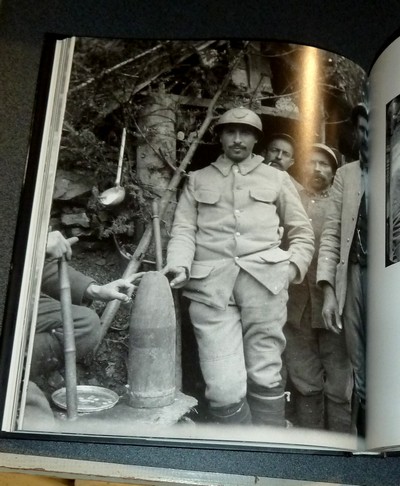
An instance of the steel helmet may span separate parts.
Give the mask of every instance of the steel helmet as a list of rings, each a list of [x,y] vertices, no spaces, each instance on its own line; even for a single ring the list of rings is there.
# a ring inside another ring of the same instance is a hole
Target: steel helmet
[[[331,148],[326,145],[322,143],[315,143],[312,145],[312,149],[322,152],[328,155],[330,161],[333,169],[336,170],[338,167],[338,161],[336,156],[334,152]]]
[[[231,124],[240,124],[252,126],[254,128],[259,132],[259,135],[262,135],[262,122],[259,116],[255,113],[249,109],[242,107],[237,107],[229,110],[224,113],[219,119],[216,125],[217,129],[224,125]]]

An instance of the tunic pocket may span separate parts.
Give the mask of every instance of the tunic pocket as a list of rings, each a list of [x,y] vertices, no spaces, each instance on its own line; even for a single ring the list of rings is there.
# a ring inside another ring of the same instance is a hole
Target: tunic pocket
[[[250,192],[250,197],[255,200],[261,202],[270,204],[274,203],[277,199],[278,194],[276,190],[270,189],[251,189]]]
[[[267,262],[265,263],[266,267],[264,285],[275,295],[276,295],[283,290],[287,290],[289,286],[289,261],[282,261],[278,263],[271,263]]]
[[[194,196],[195,200],[199,203],[208,204],[215,204],[219,201],[220,197],[220,193],[211,190],[200,188],[202,189],[196,189],[194,192]]]
[[[206,265],[195,262],[193,262],[192,265],[190,272],[190,279],[201,279],[205,278],[210,275],[211,271],[215,268],[211,265]]]

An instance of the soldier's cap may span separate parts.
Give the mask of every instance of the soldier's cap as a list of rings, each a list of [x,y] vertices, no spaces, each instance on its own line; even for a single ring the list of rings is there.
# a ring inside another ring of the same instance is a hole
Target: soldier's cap
[[[296,143],[293,137],[292,138],[289,134],[283,133],[274,133],[268,137],[267,142],[267,146],[273,141],[279,139],[281,139],[287,141],[292,147],[294,153],[296,150]]]
[[[321,143],[314,143],[312,146],[312,150],[316,150],[324,153],[328,155],[333,168],[333,169],[337,169],[339,164],[336,156],[334,152],[330,147],[325,144]]]
[[[351,114],[351,120],[354,126],[355,125],[356,125],[358,120],[358,116],[362,116],[368,120],[369,114],[369,112],[366,104],[362,102],[360,102],[353,107]]]

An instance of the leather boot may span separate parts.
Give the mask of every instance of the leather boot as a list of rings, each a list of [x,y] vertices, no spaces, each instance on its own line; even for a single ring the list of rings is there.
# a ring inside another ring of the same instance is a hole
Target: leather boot
[[[322,393],[306,396],[299,393],[296,397],[296,407],[297,425],[301,427],[317,429],[324,429],[324,401]]]
[[[351,433],[352,431],[351,402],[345,403],[336,403],[331,400],[327,398],[325,402],[327,425],[328,430],[345,433]]]
[[[366,427],[366,412],[365,401],[359,398],[356,393],[354,393],[352,402],[351,423],[351,433],[356,434],[360,436],[365,437]]]
[[[366,429],[366,410],[365,403],[363,400],[359,400],[359,403],[357,417],[357,432],[359,436],[365,437]]]
[[[246,399],[243,399],[241,402],[221,407],[209,407],[208,412],[208,416],[209,420],[215,423],[224,424],[251,424],[252,422],[250,409]]]
[[[268,396],[254,395],[252,394],[248,396],[248,400],[251,412],[252,420],[253,424],[261,424],[278,427],[286,427],[285,412],[285,394],[283,393],[278,395]]]

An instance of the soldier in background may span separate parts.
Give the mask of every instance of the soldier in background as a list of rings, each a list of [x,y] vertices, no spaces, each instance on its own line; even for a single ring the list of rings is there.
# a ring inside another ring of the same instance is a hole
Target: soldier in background
[[[332,189],[331,202],[326,215],[326,220],[321,238],[317,274],[317,280],[324,293],[323,316],[327,328],[332,330],[342,328],[342,318],[348,353],[354,370],[355,392],[359,411],[357,428],[360,435],[365,433],[366,367],[366,296],[367,252],[368,162],[368,110],[365,104],[361,103],[353,108],[352,117],[359,149],[359,160],[345,165],[337,171]]]
[[[295,146],[295,142],[292,137],[284,133],[275,133],[269,139],[265,155],[265,163],[270,166],[282,171],[286,171],[294,164]]]
[[[334,152],[325,144],[317,143],[312,145],[311,150],[302,168],[304,176],[303,185],[299,191],[301,200],[314,230],[316,251],[304,281],[299,285],[289,287],[288,316],[285,332],[287,343],[285,354],[285,361],[289,377],[294,388],[295,425],[312,428],[326,428],[333,431],[344,432],[351,432],[351,401],[353,381],[351,364],[347,355],[344,332],[338,327],[327,329],[322,316],[323,292],[316,284],[316,276],[319,244],[326,213],[331,197],[331,187],[338,164]]]

